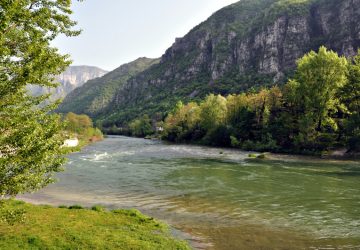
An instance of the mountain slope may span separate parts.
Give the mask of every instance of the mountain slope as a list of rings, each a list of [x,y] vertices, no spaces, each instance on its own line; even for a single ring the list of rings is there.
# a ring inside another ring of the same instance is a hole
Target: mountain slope
[[[100,101],[101,112],[97,113],[95,118],[102,121],[105,126],[118,125],[126,123],[130,120],[143,114],[153,115],[157,113],[164,113],[171,109],[178,100],[198,100],[209,93],[238,93],[253,87],[268,85],[283,82],[288,74],[292,73],[296,60],[310,50],[316,50],[323,45],[345,56],[353,56],[360,44],[360,0],[243,0],[218,11],[207,20],[193,29],[184,38],[178,38],[162,57],[161,61],[118,85],[111,90],[115,92],[112,102],[102,106]],[[71,108],[76,111],[75,105]]]
[[[157,112],[164,112],[172,108],[175,102],[180,99],[187,100],[200,98],[210,92],[223,94],[240,92],[254,86],[269,84],[284,81],[286,75],[294,69],[296,60],[311,49],[317,50],[321,44],[346,56],[353,56],[360,44],[360,0],[243,0],[217,12],[206,21],[193,29],[184,37],[176,40],[172,47],[168,49],[161,59],[160,63],[151,67],[131,79],[118,90],[110,112],[105,113],[100,117],[108,126],[112,123],[121,124],[136,116],[146,113],[151,115]]]
[[[102,77],[89,81],[81,87],[77,88],[66,97],[58,109],[59,112],[66,113],[71,111],[79,114],[83,113],[93,117],[109,108],[111,113],[111,107],[108,106],[113,101],[116,91],[130,78],[154,64],[158,63],[159,59],[140,58],[132,62],[124,65],[123,65]]]
[[[97,67],[89,66],[70,66],[60,75],[56,77],[56,81],[60,83],[60,84],[56,89],[36,86],[31,86],[29,90],[32,94],[36,95],[52,93],[52,98],[53,100],[66,97],[65,96],[73,90],[83,85],[87,81],[95,78],[100,77],[108,72]]]

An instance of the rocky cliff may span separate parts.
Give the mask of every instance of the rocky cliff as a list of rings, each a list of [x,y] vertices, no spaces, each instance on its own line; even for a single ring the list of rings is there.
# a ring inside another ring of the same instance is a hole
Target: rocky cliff
[[[106,125],[126,123],[130,119],[145,113],[152,115],[158,112],[165,112],[171,109],[177,100],[191,100],[200,98],[209,93],[237,93],[253,87],[268,85],[285,81],[287,75],[291,74],[295,66],[296,60],[310,50],[316,50],[323,45],[345,56],[353,56],[360,45],[360,0],[243,0],[218,11],[207,20],[193,29],[184,38],[178,38],[162,57],[160,62],[130,79],[117,90],[110,109],[101,115],[100,119],[106,121]]]
[[[65,96],[69,93],[75,89],[81,86],[86,82],[92,79],[100,77],[108,72],[97,67],[89,66],[69,66],[67,70],[60,75],[56,77],[56,81],[61,84],[55,89],[51,88],[32,86],[30,88],[31,93],[36,95],[43,94],[52,93],[52,98],[53,100],[66,97]]]

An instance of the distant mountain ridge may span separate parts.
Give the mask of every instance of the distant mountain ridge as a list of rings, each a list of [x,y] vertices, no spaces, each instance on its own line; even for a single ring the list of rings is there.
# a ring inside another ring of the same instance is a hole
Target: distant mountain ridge
[[[114,102],[115,93],[132,77],[143,71],[153,65],[159,62],[159,59],[152,59],[144,57],[123,65],[101,77],[88,81],[87,83],[71,92],[64,100],[62,104],[58,107],[58,112],[66,113],[71,111],[79,114],[84,113],[94,118],[102,112],[112,112],[110,104]]]
[[[163,114],[172,109],[178,100],[188,101],[193,100],[199,100],[209,93],[219,93],[223,95],[245,91],[250,88],[282,83],[295,67],[296,60],[311,50],[316,50],[322,45],[339,53],[349,57],[354,55],[360,46],[360,0],[243,0],[222,9],[215,13],[204,22],[195,27],[186,36],[177,39],[161,58],[160,62],[133,76],[113,90],[113,101],[94,117],[106,126],[114,124],[121,125],[136,117],[146,114],[153,115],[158,113]]]
[[[100,77],[107,73],[108,71],[92,66],[69,66],[63,73],[56,77],[56,81],[61,84],[55,89],[51,88],[32,86],[30,88],[30,92],[35,95],[45,94],[52,93],[51,99],[55,100],[56,99],[63,98],[69,93],[75,89],[81,86],[88,81],[92,79]]]

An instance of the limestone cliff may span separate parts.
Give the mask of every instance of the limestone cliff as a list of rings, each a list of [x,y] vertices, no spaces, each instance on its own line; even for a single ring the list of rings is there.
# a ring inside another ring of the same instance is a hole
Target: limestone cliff
[[[56,81],[60,83],[58,87],[54,89],[52,88],[41,87],[35,86],[31,86],[30,89],[31,93],[36,95],[48,93],[52,93],[52,100],[63,98],[72,91],[77,88],[81,86],[88,81],[92,79],[100,77],[108,72],[97,67],[89,66],[70,66],[60,75],[56,77]]]

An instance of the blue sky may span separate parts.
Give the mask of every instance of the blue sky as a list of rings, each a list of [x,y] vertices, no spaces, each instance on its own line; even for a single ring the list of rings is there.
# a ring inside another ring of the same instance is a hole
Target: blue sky
[[[54,41],[53,45],[59,48],[62,53],[70,54],[74,62],[73,65],[88,65],[97,66],[107,70],[112,70],[124,63],[126,63],[143,56],[154,58],[159,57],[164,53],[166,49],[172,45],[176,37],[182,37],[192,28],[206,19],[214,12],[223,7],[232,3],[237,2],[237,0],[101,0],[87,0],[81,3],[74,1],[73,8],[74,12],[73,19],[78,21],[78,26],[84,31],[80,36],[72,38],[60,37]]]

